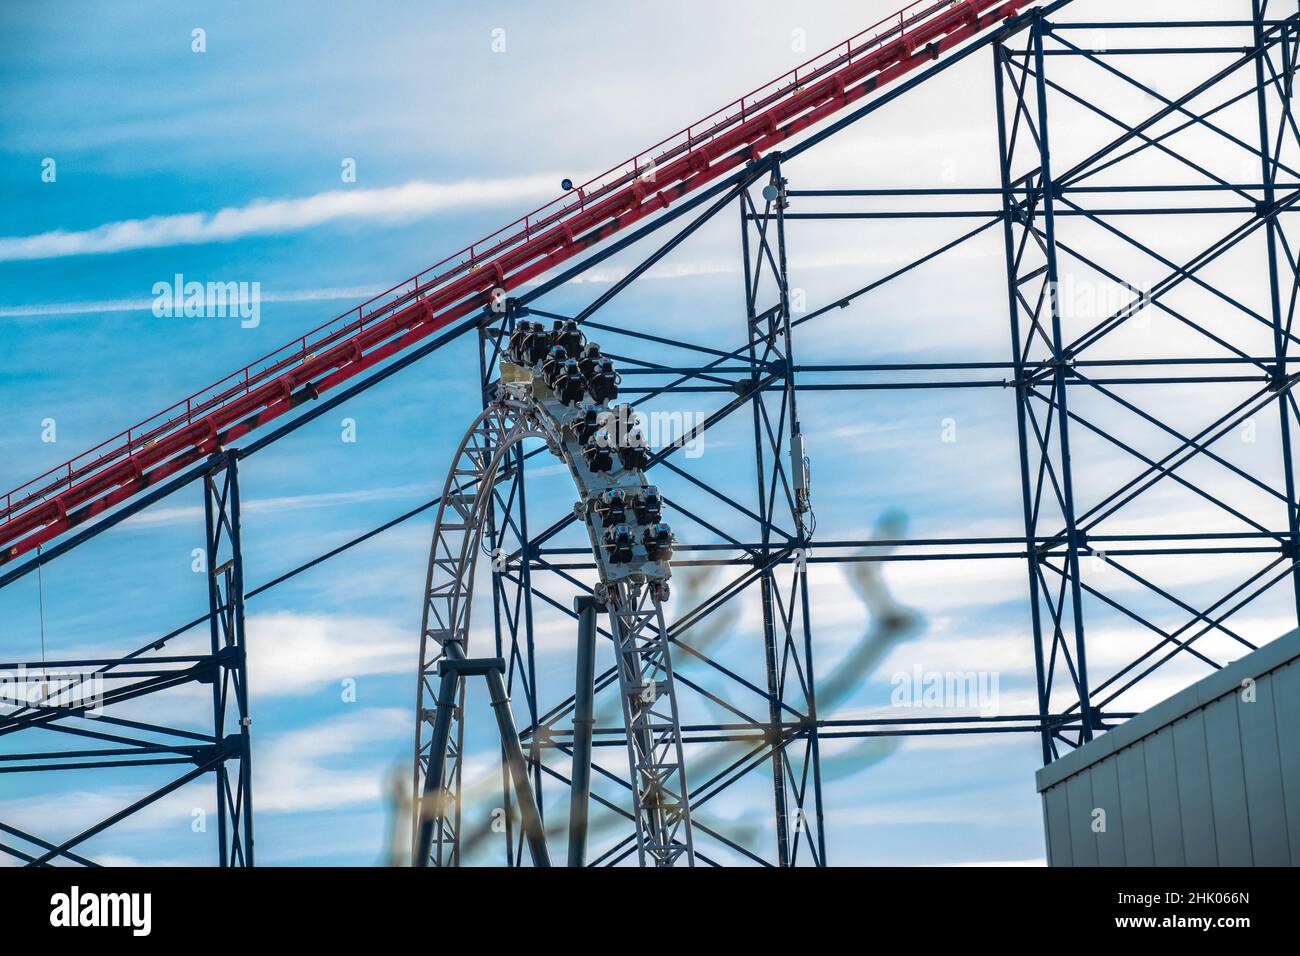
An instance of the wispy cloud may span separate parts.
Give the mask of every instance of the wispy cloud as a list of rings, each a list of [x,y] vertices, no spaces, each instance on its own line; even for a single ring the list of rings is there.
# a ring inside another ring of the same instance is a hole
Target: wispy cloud
[[[390,621],[371,617],[309,614],[281,611],[251,616],[248,621],[249,671],[258,675],[253,685],[255,696],[291,696],[311,693],[329,684],[337,685],[345,678],[356,680],[372,675],[414,673],[418,659],[418,636]]]
[[[441,486],[430,483],[411,483],[404,485],[342,491],[251,499],[242,503],[241,508],[247,514],[279,514],[289,511],[430,496],[437,492]],[[128,518],[124,524],[135,526],[167,525],[203,519],[203,506],[172,506],[142,511]]]
[[[294,199],[260,199],[243,206],[229,207],[213,212],[196,212],[114,221],[85,231],[53,230],[29,236],[0,237],[0,262],[122,252],[129,250],[207,243],[301,230],[343,220],[407,221],[458,208],[539,201],[552,197],[557,192],[558,173],[520,177],[440,183],[416,181],[400,186],[372,189],[338,189]]]
[[[143,298],[73,301],[39,304],[0,306],[0,318],[93,314],[142,311],[152,310],[156,298]],[[259,294],[262,303],[346,300],[360,300],[384,293],[388,287],[383,285],[352,287],[337,287],[269,292],[263,291]]]
[[[411,733],[412,716],[401,708],[369,708],[323,720],[311,726],[283,734],[263,746],[253,757],[260,777],[256,796],[258,812],[298,813],[333,809],[358,804],[379,804],[383,797],[385,773],[392,757]]]

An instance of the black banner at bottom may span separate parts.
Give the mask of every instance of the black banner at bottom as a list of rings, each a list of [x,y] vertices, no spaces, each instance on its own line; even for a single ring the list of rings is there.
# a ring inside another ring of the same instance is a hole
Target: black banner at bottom
[[[118,944],[150,939],[183,942],[205,937],[215,942],[234,927],[257,928],[256,935],[338,943],[352,938],[370,940],[389,931],[420,933],[419,922],[430,918],[501,933],[581,932],[636,927],[651,899],[666,925],[638,929],[659,933],[676,924],[684,934],[729,934],[738,941],[753,933],[768,942],[774,925],[801,926],[807,942],[816,942],[809,932],[819,921],[840,932],[848,923],[865,932],[918,933],[927,943],[970,938],[973,931],[1066,930],[1075,942],[1116,934],[1194,933],[1224,941],[1252,929],[1283,930],[1294,921],[1292,870],[837,869],[777,872],[749,870],[648,873],[630,869],[603,871],[312,869],[46,869],[0,870],[0,910],[11,939],[76,937],[84,943],[95,936]]]

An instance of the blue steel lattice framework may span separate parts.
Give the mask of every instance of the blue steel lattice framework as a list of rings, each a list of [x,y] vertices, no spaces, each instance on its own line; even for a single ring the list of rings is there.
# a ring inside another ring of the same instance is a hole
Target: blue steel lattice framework
[[[685,500],[665,499],[680,541],[675,565],[722,568],[732,577],[677,615],[669,630],[678,660],[688,658],[730,688],[725,696],[683,673],[678,691],[708,704],[683,721],[693,811],[736,786],[764,778],[772,808],[772,829],[748,843],[696,816],[696,859],[708,865],[728,857],[767,866],[828,863],[820,748],[827,739],[946,734],[1033,734],[1046,762],[1129,716],[1121,697],[1179,654],[1221,666],[1202,639],[1211,632],[1250,650],[1261,638],[1235,626],[1234,616],[1283,587],[1300,621],[1300,578],[1292,438],[1297,418],[1289,351],[1297,295],[1297,254],[1282,221],[1300,195],[1294,157],[1300,136],[1290,107],[1300,15],[1257,0],[1231,20],[1067,22],[1060,12],[1087,14],[1088,3],[1058,1],[1026,12],[788,149],[763,158],[531,290],[464,322],[242,448],[228,451],[0,577],[2,587],[194,480],[205,483],[212,576],[210,612],[127,658],[90,662],[106,674],[134,676],[133,698],[157,689],[138,667],[221,666],[230,679],[214,682],[215,733],[190,747],[146,746],[195,764],[174,787],[215,770],[221,799],[220,861],[252,863],[251,785],[242,643],[242,603],[399,524],[430,512],[433,500],[243,594],[235,464],[466,333],[480,337],[480,386],[491,385],[504,336],[518,319],[574,318],[621,363],[626,397],[639,407],[665,396],[712,396],[717,403],[696,432],[742,418],[752,422],[754,483],[748,498],[692,473],[678,446],[659,451],[651,468],[696,491],[749,530],[744,536]],[[842,718],[819,713],[808,569],[822,563],[917,561],[1023,561],[1030,599],[1025,653],[1035,659],[1036,711],[992,717]],[[816,528],[801,461],[800,395],[913,389],[979,389],[1014,394],[1023,536],[866,540]],[[569,785],[576,694],[551,700],[538,685],[536,615],[578,615],[568,597],[591,588],[591,554],[560,543],[574,516],[558,501],[549,525],[529,527],[526,474],[537,451],[517,446],[495,492],[495,509],[485,533],[493,558],[494,629],[541,817]],[[949,68],[987,50],[993,55],[999,180],[983,188],[798,189],[799,157]],[[963,244],[1000,232],[1006,255],[1006,302],[1012,352],[1006,362],[883,363],[861,360],[801,366],[795,347],[800,328],[836,310],[860,308],[914,269],[936,269]],[[739,214],[745,286],[732,346],[678,339],[634,328],[614,314],[620,295],[709,221]],[[786,249],[802,223],[854,219],[933,220],[977,225],[888,275],[793,312]],[[751,680],[692,640],[691,628],[752,592],[762,608],[762,681]],[[1239,529],[1115,530],[1106,521],[1122,508],[1174,484],[1241,524]],[[1216,562],[1229,556],[1258,562],[1239,584],[1206,600],[1182,598],[1134,565],[1153,556]],[[1266,413],[1277,418],[1282,455],[1276,482],[1235,465],[1216,445],[1242,423]],[[1189,431],[1136,397],[1181,385],[1248,389],[1205,426]],[[1077,269],[1132,290],[1131,301],[1085,329],[1063,313],[1060,284]],[[1103,348],[1153,312],[1200,339],[1203,350],[1134,355]],[[639,262],[581,310],[549,308],[545,297],[621,253],[643,251]],[[1090,625],[1101,612],[1123,616],[1151,635],[1118,666],[1090,663]],[[1220,65],[1182,90],[1159,90],[1120,64],[1213,55]],[[147,798],[62,846],[2,825],[21,845],[2,849],[27,862],[90,862],[72,847],[147,804]],[[1172,258],[1139,227],[1185,220],[1222,227],[1195,257]],[[627,861],[636,851],[631,814],[621,802],[592,791],[590,800],[624,824],[586,860],[593,866]],[[1083,67],[1142,94],[1146,115],[1126,120],[1093,103]],[[1259,269],[1268,304],[1258,309],[1216,274],[1214,264],[1240,252]],[[13,772],[92,767],[108,758],[91,751],[31,758],[7,753],[0,769]],[[1078,482],[1084,450],[1103,446],[1130,464],[1103,490]],[[1103,140],[1079,156],[1061,147],[1063,106],[1086,113]],[[153,658],[175,636],[206,625],[214,637],[210,659]],[[1209,462],[1271,505],[1252,512],[1194,469]],[[1264,350],[1231,322],[1209,322],[1177,298],[1194,288],[1249,331],[1265,330]],[[4,715],[1,735],[78,716],[51,708]],[[1119,412],[1145,424],[1160,438],[1144,448],[1110,424]],[[503,863],[524,863],[524,835],[507,812]],[[457,864],[463,843],[485,835],[462,833],[458,800],[446,863]],[[1109,590],[1089,569],[1099,560],[1139,590]],[[1251,136],[1229,128],[1226,118],[1245,103],[1258,114]],[[1252,176],[1226,175],[1217,148],[1249,161]],[[595,747],[623,747],[621,727],[596,726]],[[1161,267],[1157,282],[1138,283],[1129,270],[1138,259]],[[611,668],[594,674],[598,697],[617,685]],[[233,685],[240,729],[223,719]],[[596,764],[593,773],[626,790],[629,783]],[[502,782],[508,807],[512,790],[503,764]]]
[[[1270,22],[1268,3],[1255,2],[1252,23],[1204,22],[1177,25],[1213,37],[1218,29],[1250,28],[1253,47],[1161,44],[1173,23],[1054,24],[1039,18],[1020,47],[996,46],[1003,214],[1027,546],[1044,761],[1123,717],[1112,705],[1127,689],[1181,653],[1216,667],[1221,663],[1193,645],[1215,631],[1251,650],[1255,646],[1228,621],[1276,585],[1291,589],[1300,601],[1292,435],[1296,410],[1288,350],[1296,301],[1296,253],[1281,223],[1297,197],[1292,157],[1298,136],[1291,109],[1297,17]],[[1214,600],[1192,605],[1132,568],[1133,556],[1259,554],[1250,576]],[[1144,505],[1164,482],[1175,483],[1235,519],[1235,531],[1190,527],[1171,534],[1114,533],[1104,523],[1122,509],[1154,516]],[[1150,631],[1153,643],[1107,674],[1088,667],[1085,611],[1089,601],[1118,611]],[[1092,103],[1084,89],[1053,80],[1047,64],[1057,57],[1070,58],[1135,88],[1155,102],[1150,114],[1135,122],[1123,120]],[[1223,399],[1221,415],[1193,434],[1185,434],[1145,407],[1149,395],[1190,382],[1206,393],[1229,383],[1247,386],[1245,399]],[[1268,483],[1220,454],[1224,437],[1276,404],[1281,452],[1280,483]],[[1189,330],[1201,347],[1193,354],[1105,357],[1099,343],[1153,311]],[[1066,267],[1103,277],[1133,292],[1121,308],[1094,325],[1068,328],[1062,317],[1062,277]],[[1207,53],[1225,57],[1222,69],[1169,96],[1110,63],[1111,57],[1176,57]],[[1072,438],[1093,435],[1124,453],[1132,474],[1088,498],[1078,493],[1072,465]],[[1101,148],[1068,163],[1054,158],[1050,101],[1082,106],[1112,134]],[[1185,617],[1178,627],[1164,626],[1086,579],[1082,559],[1099,558]],[[1188,260],[1173,259],[1131,225],[1160,216],[1209,220],[1211,239]],[[1267,263],[1250,277],[1266,284],[1268,308],[1262,313],[1217,281],[1212,266],[1240,248]],[[1133,445],[1093,415],[1075,410],[1085,392],[1094,409],[1109,403],[1175,441],[1162,455]],[[1199,458],[1265,493],[1277,506],[1255,513],[1188,472]],[[1185,150],[1180,136],[1191,130],[1205,134],[1259,171],[1258,181],[1237,182],[1218,171],[1226,161],[1208,151]],[[1118,263],[1063,235],[1070,221],[1096,226],[1132,257]],[[1183,286],[1203,292],[1231,316],[1226,331],[1174,300]],[[1259,112],[1256,138],[1235,134],[1219,117],[1239,102]],[[1169,183],[1143,178],[1141,161],[1154,152],[1184,175]],[[1091,48],[1085,38],[1099,35],[1158,39],[1117,49]],[[1134,261],[1155,265],[1159,278],[1144,286],[1128,271]],[[1272,349],[1251,351],[1250,322],[1264,326]],[[1124,386],[1137,387],[1136,398],[1125,398]],[[1052,718],[1056,699],[1066,705]]]
[[[254,862],[249,698],[244,630],[244,591],[237,451],[225,451],[106,523],[16,570],[0,584],[7,584],[28,571],[182,487],[198,484],[204,499],[205,546],[198,566],[206,578],[208,613],[122,657],[0,663],[0,672],[14,673],[21,669],[48,678],[41,683],[43,696],[11,709],[0,721],[0,738],[38,739],[53,749],[25,750],[17,746],[0,754],[0,773],[78,773],[126,768],[164,768],[163,781],[117,812],[57,843],[0,821],[0,830],[19,841],[16,845],[0,845],[0,850],[28,865],[97,865],[79,851],[83,842],[210,773],[215,783],[215,821],[203,817],[202,830],[215,833],[218,866],[251,866]],[[175,724],[120,716],[115,709],[146,699],[186,704],[185,690],[196,685],[211,687],[211,733],[194,731],[177,719]],[[207,626],[209,653],[165,654],[169,642]]]

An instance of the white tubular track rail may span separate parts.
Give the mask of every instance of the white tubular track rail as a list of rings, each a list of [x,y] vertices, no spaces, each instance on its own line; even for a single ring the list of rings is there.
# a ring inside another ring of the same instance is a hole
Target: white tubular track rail
[[[413,833],[418,830],[424,779],[431,761],[441,659],[468,656],[474,579],[485,531],[493,520],[494,490],[512,447],[528,438],[540,439],[567,465],[580,496],[574,512],[587,526],[600,577],[593,590],[598,604],[605,609],[614,646],[626,734],[638,856],[641,866],[695,865],[681,730],[669,644],[662,605],[668,596],[672,535],[659,520],[658,491],[648,484],[641,466],[646,459],[620,453],[631,424],[605,401],[564,403],[548,383],[542,362],[506,358],[489,404],[473,423],[456,452],[438,507],[428,566],[421,635],[413,782]],[[464,696],[463,686],[452,716],[437,801],[433,801],[434,827],[427,866],[459,866]],[[610,452],[607,466],[589,459],[594,442]],[[612,513],[607,506],[611,496],[626,505]],[[589,426],[594,411],[603,425],[594,433]],[[641,507],[648,498],[655,501],[652,511]],[[621,546],[609,541],[623,534]]]

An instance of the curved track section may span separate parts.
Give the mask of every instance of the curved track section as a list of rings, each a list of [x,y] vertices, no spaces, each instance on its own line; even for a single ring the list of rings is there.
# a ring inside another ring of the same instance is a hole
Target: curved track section
[[[513,334],[491,401],[469,429],[453,459],[435,521],[425,588],[417,698],[413,791],[413,834],[418,832],[422,811],[434,820],[428,865],[459,865],[464,692],[454,706],[446,753],[431,761],[441,660],[468,657],[475,573],[494,511],[494,490],[513,446],[529,438],[540,439],[567,465],[580,496],[574,511],[585,522],[599,573],[594,596],[605,609],[614,646],[625,727],[639,860],[642,865],[669,866],[694,860],[687,786],[670,650],[662,607],[667,599],[673,536],[661,519],[659,492],[644,477],[650,454],[628,405],[610,406],[617,395],[617,375],[595,346],[586,346],[573,323],[549,332],[523,321]],[[440,787],[426,789],[425,777],[434,761],[442,766]],[[420,800],[425,792],[436,794],[431,802]]]

